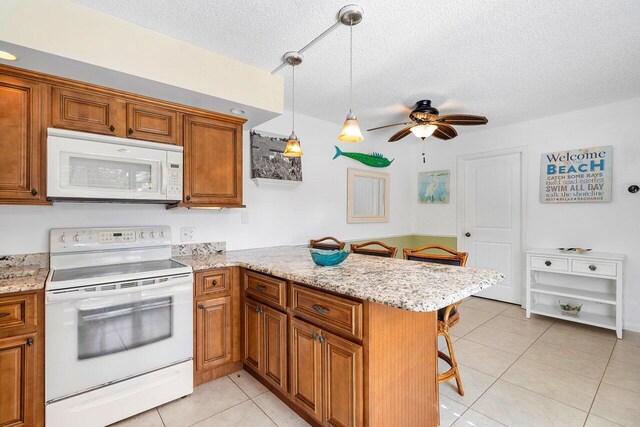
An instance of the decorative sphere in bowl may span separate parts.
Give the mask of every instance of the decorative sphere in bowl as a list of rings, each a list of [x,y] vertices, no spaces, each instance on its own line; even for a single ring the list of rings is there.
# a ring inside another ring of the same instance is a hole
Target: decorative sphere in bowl
[[[334,266],[339,264],[343,262],[348,256],[349,252],[345,250],[336,250],[314,249],[310,249],[311,256],[313,260],[317,265],[324,266]]]

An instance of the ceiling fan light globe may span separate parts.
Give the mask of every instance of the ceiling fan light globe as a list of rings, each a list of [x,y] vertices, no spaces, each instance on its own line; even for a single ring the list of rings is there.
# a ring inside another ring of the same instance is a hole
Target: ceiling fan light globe
[[[415,126],[410,129],[413,134],[417,137],[422,139],[423,140],[433,134],[437,128],[437,126],[428,124],[422,124],[424,125],[419,125]]]
[[[300,157],[304,154],[301,149],[300,142],[294,132],[290,135],[283,153],[283,156],[288,157]]]
[[[365,140],[361,132],[359,124],[356,117],[350,113],[345,121],[342,128],[341,132],[338,137],[338,141],[349,143],[356,143]]]

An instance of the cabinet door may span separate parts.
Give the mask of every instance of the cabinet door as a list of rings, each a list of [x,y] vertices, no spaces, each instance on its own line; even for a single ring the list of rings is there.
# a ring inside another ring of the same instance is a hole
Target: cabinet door
[[[261,305],[250,299],[246,299],[243,312],[244,314],[243,360],[246,365],[251,366],[256,372],[262,372],[263,366],[263,356],[264,352],[263,343],[263,333],[262,316],[260,312]]]
[[[197,302],[197,320],[196,329],[197,333],[196,356],[196,371],[204,370],[214,368],[227,363],[231,361],[232,355],[232,310],[231,297],[226,297],[215,299]]]
[[[52,126],[66,129],[125,137],[125,127],[125,103],[116,98],[106,95],[60,87],[53,87],[51,98],[52,105],[51,116]]]
[[[242,204],[242,128],[240,124],[229,123],[222,120],[186,115],[184,121],[184,202],[190,204],[238,206]]]
[[[356,344],[331,334],[323,331],[323,390],[324,424],[331,426],[343,426],[348,427],[361,426],[363,422],[363,355],[362,346]]]
[[[263,374],[266,379],[286,393],[287,391],[287,345],[286,341],[287,333],[287,315],[271,308],[262,305],[263,310],[264,346],[264,370]]]
[[[290,363],[291,369],[290,373],[291,379],[291,397],[294,402],[321,423],[323,414],[322,407],[322,365],[321,361],[322,351],[322,346],[317,337],[320,335],[320,329],[295,318],[291,320],[290,335],[291,358]]]
[[[41,114],[40,102],[41,98],[40,94],[41,86],[36,82],[0,74],[0,203],[33,203],[44,200],[44,189],[41,181],[42,177],[41,170],[42,163],[40,118]]]
[[[177,111],[140,103],[127,103],[127,137],[138,139],[171,144],[181,145],[179,119],[179,114]]]
[[[36,334],[0,339],[0,426],[36,426],[34,400],[36,373],[35,347],[34,342]]]

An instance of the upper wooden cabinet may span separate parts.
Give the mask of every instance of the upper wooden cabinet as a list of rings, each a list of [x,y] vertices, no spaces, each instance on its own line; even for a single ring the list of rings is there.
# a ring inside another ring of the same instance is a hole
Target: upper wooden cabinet
[[[206,206],[237,207],[242,206],[242,123],[191,115],[184,115],[184,205],[193,207]]]
[[[126,133],[125,126],[125,103],[117,98],[109,95],[104,95],[91,91],[83,91],[62,87],[53,86],[51,97],[51,123],[52,127],[124,137]]]
[[[177,111],[158,107],[147,104],[131,102],[127,104],[127,137],[170,144],[181,145],[181,137],[180,120],[181,116]]]
[[[41,131],[41,93],[42,85],[36,81],[0,74],[0,204],[37,204],[46,203],[44,196],[44,162],[43,143]]]

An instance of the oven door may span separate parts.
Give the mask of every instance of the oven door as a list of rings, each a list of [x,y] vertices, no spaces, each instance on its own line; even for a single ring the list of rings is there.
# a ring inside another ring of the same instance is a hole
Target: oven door
[[[94,199],[127,200],[137,199],[144,200],[167,200],[167,152],[163,150],[61,137],[49,135],[47,145],[47,197],[54,199],[66,198],[71,199],[85,198]]]
[[[75,394],[190,359],[193,355],[193,280],[191,274],[137,288],[125,288],[117,285],[94,287],[91,292],[81,288],[70,291],[47,292],[46,317],[45,397],[47,402]]]

